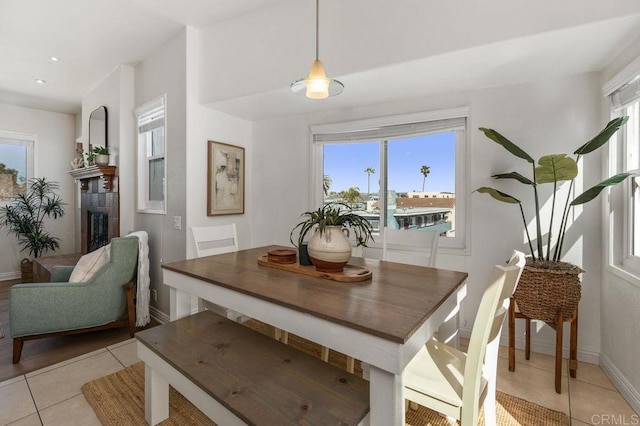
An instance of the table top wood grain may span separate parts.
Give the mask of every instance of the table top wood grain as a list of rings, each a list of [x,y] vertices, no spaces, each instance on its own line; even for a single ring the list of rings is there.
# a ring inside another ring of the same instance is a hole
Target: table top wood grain
[[[405,343],[437,308],[466,281],[468,273],[353,257],[349,263],[370,268],[374,276],[369,281],[350,283],[338,282],[258,265],[258,257],[279,246],[266,246],[231,253],[163,264],[164,269],[182,274],[302,312],[398,343]]]

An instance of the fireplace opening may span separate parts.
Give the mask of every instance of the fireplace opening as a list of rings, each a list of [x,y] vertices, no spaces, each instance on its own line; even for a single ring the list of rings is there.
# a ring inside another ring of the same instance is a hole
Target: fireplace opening
[[[93,212],[89,211],[88,215],[87,252],[91,252],[109,243],[108,223],[109,213],[97,212]]]

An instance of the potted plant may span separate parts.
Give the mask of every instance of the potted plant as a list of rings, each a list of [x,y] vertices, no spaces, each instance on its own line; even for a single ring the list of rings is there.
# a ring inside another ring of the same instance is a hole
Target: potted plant
[[[327,204],[314,211],[309,211],[302,214],[306,219],[295,226],[290,233],[290,242],[300,249],[304,244],[305,238],[308,232],[314,229],[314,233],[308,243],[308,252],[311,262],[315,265],[317,270],[327,272],[340,272],[351,257],[351,246],[347,238],[352,229],[358,246],[365,246],[368,241],[373,239],[372,232],[373,228],[368,219],[354,212],[348,205],[342,203]],[[297,245],[293,240],[295,232],[298,232]]]
[[[571,200],[571,195],[575,179],[578,174],[578,162],[581,156],[594,151],[607,143],[613,134],[626,123],[628,117],[620,117],[610,121],[596,136],[574,151],[575,159],[563,154],[546,155],[540,158],[537,167],[535,160],[523,150],[495,130],[486,128],[479,128],[487,137],[502,146],[513,155],[526,161],[532,165],[532,176],[529,178],[515,171],[493,175],[497,179],[511,179],[531,187],[535,206],[535,248],[527,226],[527,221],[521,201],[517,198],[491,187],[480,187],[475,192],[486,193],[499,201],[519,206],[530,251],[530,256],[514,296],[520,309],[526,316],[554,323],[558,309],[562,310],[563,316],[568,318],[573,314],[580,298],[580,283],[578,275],[583,271],[577,266],[561,262],[570,210],[574,206],[583,204],[595,199],[604,188],[618,184],[632,174],[620,173],[601,182]],[[553,184],[553,189],[548,229],[543,230],[541,221],[538,185]],[[559,210],[556,205],[560,183],[570,181],[568,194]],[[546,251],[543,234],[546,230]]]
[[[26,192],[16,196],[12,202],[0,208],[0,227],[8,227],[8,233],[17,235],[19,245],[23,246],[22,251],[29,250],[29,255],[38,258],[48,250],[55,251],[59,246],[59,238],[53,236],[45,230],[44,225],[45,218],[51,218],[55,219],[64,215],[64,204],[55,191],[60,187],[56,182],[48,181],[44,178],[35,178],[30,180]],[[23,275],[22,282],[29,282],[32,278],[33,264],[31,259],[22,259],[21,266]]]
[[[109,152],[108,147],[104,146],[97,146],[93,148],[92,153],[94,154],[95,158],[95,164],[100,165],[105,165],[105,166],[109,164]]]

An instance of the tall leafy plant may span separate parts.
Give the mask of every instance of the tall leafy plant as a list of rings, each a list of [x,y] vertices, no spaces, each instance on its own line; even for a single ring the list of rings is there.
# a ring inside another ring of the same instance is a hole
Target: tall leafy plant
[[[0,227],[6,227],[9,234],[15,234],[18,239],[18,244],[24,247],[20,251],[29,250],[29,255],[36,258],[48,250],[55,251],[59,246],[59,238],[53,236],[45,230],[45,218],[51,218],[55,219],[64,215],[64,204],[56,192],[59,186],[56,182],[48,181],[44,178],[35,178],[30,180],[26,192],[15,197],[11,203],[0,208]]]
[[[562,255],[570,209],[574,206],[586,203],[596,198],[604,188],[618,184],[628,177],[631,173],[619,173],[599,183],[571,200],[571,196],[575,179],[578,174],[578,162],[581,156],[593,152],[608,142],[615,132],[628,121],[628,116],[612,119],[596,136],[574,151],[575,159],[563,154],[546,155],[540,158],[537,167],[534,159],[527,153],[495,130],[487,128],[479,128],[487,137],[502,146],[513,155],[530,163],[532,167],[532,178],[527,177],[515,171],[493,175],[495,179],[508,179],[515,180],[532,188],[535,207],[536,241],[537,246],[535,251],[528,229],[526,217],[520,200],[510,195],[491,187],[479,187],[476,192],[485,193],[502,202],[519,205],[529,246],[533,260],[546,261],[560,261]],[[553,187],[551,213],[547,235],[546,253],[543,248],[543,230],[541,224],[538,185],[551,183]],[[568,194],[561,210],[557,235],[553,235],[553,226],[557,215],[556,204],[557,192],[561,183],[566,181],[570,182]],[[555,237],[555,247],[552,255],[551,250]]]

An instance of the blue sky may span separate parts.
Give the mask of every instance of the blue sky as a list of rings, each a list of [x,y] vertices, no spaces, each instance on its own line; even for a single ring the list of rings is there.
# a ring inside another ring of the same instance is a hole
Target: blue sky
[[[426,180],[425,191],[437,191],[455,192],[455,132],[449,132],[389,141],[388,152],[388,189],[398,192],[422,191],[423,176],[420,171],[422,165],[430,166],[430,172]],[[330,190],[338,192],[353,186],[358,186],[361,192],[367,192],[367,174],[363,171],[368,167],[375,169],[376,173],[371,175],[371,192],[378,192],[379,188],[378,184],[380,164],[378,142],[366,142],[362,143],[338,144],[324,144],[324,174],[330,176],[332,182]]]
[[[15,169],[19,171],[19,176],[26,178],[26,149],[24,146],[16,145],[0,144],[0,163],[4,163],[7,168]]]

